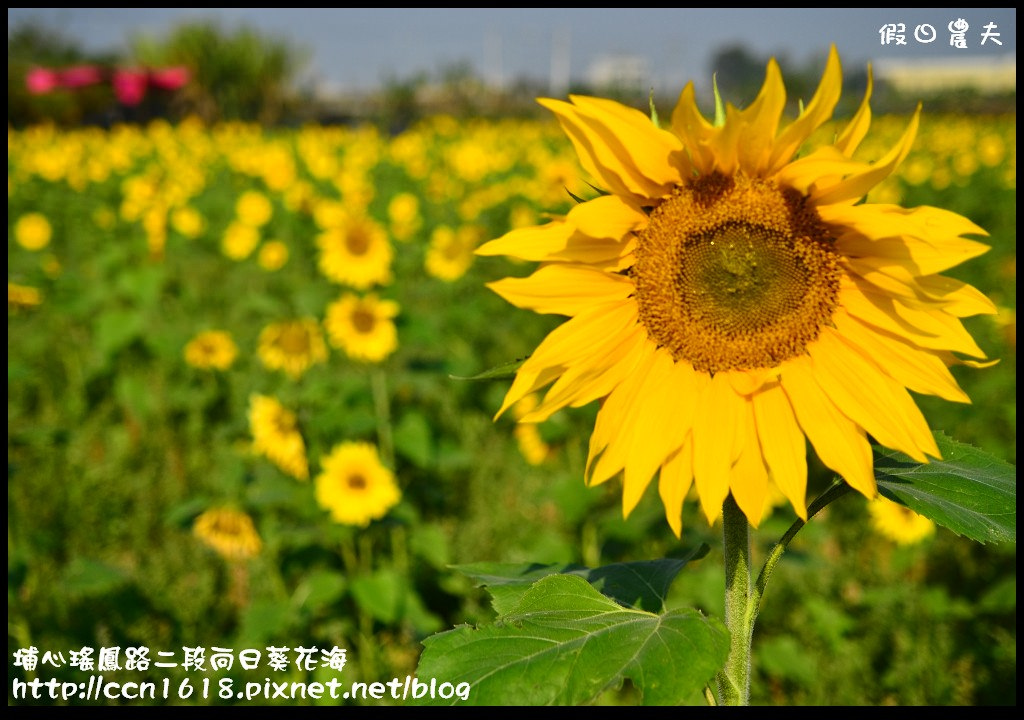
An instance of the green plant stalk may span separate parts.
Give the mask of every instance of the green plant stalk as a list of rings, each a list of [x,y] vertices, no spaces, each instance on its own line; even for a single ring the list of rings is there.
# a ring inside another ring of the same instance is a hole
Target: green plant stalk
[[[725,623],[730,633],[730,650],[725,666],[717,677],[720,703],[724,705],[749,705],[750,690],[751,650],[753,631],[753,616],[750,610],[752,598],[750,528],[746,517],[730,494],[723,503],[723,551],[725,566]]]

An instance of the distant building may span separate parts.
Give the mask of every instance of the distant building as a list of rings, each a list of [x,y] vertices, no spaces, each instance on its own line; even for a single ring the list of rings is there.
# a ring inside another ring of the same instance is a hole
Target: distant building
[[[587,75],[588,83],[597,90],[608,89],[641,89],[647,86],[650,82],[651,73],[648,60],[644,57],[624,54],[600,56],[590,64]]]
[[[1005,56],[894,60],[890,59],[878,60],[874,65],[875,76],[899,91],[911,93],[930,93],[961,89],[972,89],[989,94],[1011,92],[1016,90],[1016,65],[1015,54]]]

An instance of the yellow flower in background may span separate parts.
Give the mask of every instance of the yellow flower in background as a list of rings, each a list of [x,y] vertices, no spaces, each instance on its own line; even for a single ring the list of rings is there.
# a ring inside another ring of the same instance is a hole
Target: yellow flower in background
[[[282,370],[295,379],[299,379],[312,365],[327,361],[327,348],[319,323],[313,317],[269,324],[261,331],[258,344],[258,354],[265,367],[271,370]]]
[[[260,249],[257,259],[259,266],[263,269],[269,272],[278,270],[284,266],[287,262],[289,257],[289,253],[287,245],[280,241],[273,240],[265,243]]]
[[[251,227],[259,228],[269,222],[273,213],[273,207],[270,201],[264,194],[253,190],[243,192],[236,201],[236,216],[240,222]]]
[[[917,513],[906,506],[893,502],[882,496],[878,497],[867,504],[873,529],[878,533],[902,545],[909,545],[918,543],[931,536],[935,533],[935,524],[929,519]]]
[[[780,126],[786,95],[777,62],[770,60],[762,91],[744,111],[727,104],[718,123],[706,121],[695,104],[693,84],[686,85],[666,127],[658,127],[643,113],[609,100],[581,96],[539,102],[555,113],[596,185],[606,192],[542,226],[511,231],[477,251],[543,263],[532,276],[491,282],[490,287],[515,306],[571,318],[547,336],[520,368],[499,414],[527,395],[550,385],[540,405],[522,420],[539,423],[560,408],[601,401],[586,464],[586,481],[597,485],[623,472],[623,512],[632,511],[655,474],[669,525],[680,534],[682,501],[694,483],[705,515],[713,523],[730,492],[752,525],[760,521],[773,482],[801,516],[806,519],[807,439],[823,462],[869,499],[877,495],[868,436],[921,462],[940,455],[929,428],[908,390],[959,402],[970,402],[949,371],[957,356],[986,357],[961,324],[962,317],[995,312],[992,303],[973,287],[938,274],[987,250],[987,246],[961,236],[986,233],[964,217],[933,207],[910,208],[858,202],[893,172],[910,150],[919,121],[917,112],[894,148],[872,164],[853,157],[870,124],[870,85],[860,108],[831,144],[810,151],[802,147],[813,131],[830,119],[841,92],[840,61],[833,47],[817,91],[794,121]]]
[[[233,260],[240,261],[248,258],[260,242],[260,232],[258,228],[233,220],[225,230],[222,240],[222,248],[225,256]]]
[[[344,442],[336,446],[321,462],[322,472],[315,478],[315,492],[317,501],[321,507],[328,510],[333,520],[342,524],[366,527],[370,522],[384,517],[390,509],[400,501],[401,493],[390,470],[381,463],[376,447],[367,442]]]
[[[550,447],[543,439],[536,423],[517,423],[514,429],[514,433],[521,455],[532,465],[540,465],[551,457],[552,453]],[[517,420],[524,417],[537,407],[539,400],[536,394],[530,394],[518,401],[512,408],[513,414]]]
[[[184,356],[187,363],[192,366],[201,369],[211,369],[226,370],[232,365],[238,355],[238,348],[229,332],[221,330],[208,330],[200,333],[187,343],[184,349]]]
[[[394,321],[399,312],[398,303],[392,300],[380,300],[374,293],[362,298],[347,292],[342,297],[328,305],[324,324],[331,344],[342,350],[352,359],[367,362],[381,362],[398,348],[397,330]]]
[[[347,215],[339,224],[324,231],[316,238],[319,249],[319,267],[324,276],[331,281],[362,290],[378,285],[386,284],[391,281],[392,248],[384,229],[372,218],[362,215]]]
[[[262,546],[261,539],[250,516],[243,512],[232,508],[213,508],[205,511],[196,518],[193,527],[193,534],[225,559],[231,561],[239,561],[253,558],[260,553]]]
[[[34,287],[8,282],[8,307],[23,308],[38,306],[42,301],[42,296],[40,290]]]
[[[423,221],[420,212],[420,206],[418,197],[410,192],[397,193],[390,201],[387,210],[391,233],[395,239],[403,242],[408,240],[421,228]]]
[[[249,418],[250,429],[253,436],[253,451],[267,458],[287,474],[299,480],[307,480],[309,476],[305,444],[301,434],[298,429],[296,416],[273,397],[255,394],[250,397]]]
[[[52,237],[52,227],[46,216],[37,212],[29,212],[19,217],[14,226],[14,236],[17,243],[27,250],[38,251],[49,245]]]
[[[480,239],[480,231],[476,227],[464,225],[456,231],[447,226],[439,226],[431,233],[431,240],[425,258],[425,268],[430,275],[447,282],[453,282],[465,274],[474,261],[474,253]]]
[[[200,213],[194,208],[190,206],[181,206],[174,209],[170,215],[170,223],[173,229],[182,235],[190,239],[194,239],[200,235],[205,227],[205,221]]]

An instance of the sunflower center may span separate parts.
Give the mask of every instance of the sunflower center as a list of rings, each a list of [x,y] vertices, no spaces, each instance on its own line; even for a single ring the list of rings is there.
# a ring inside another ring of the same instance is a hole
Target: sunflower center
[[[310,339],[307,331],[302,325],[291,325],[282,330],[279,339],[279,347],[286,353],[290,355],[303,355],[309,352],[310,348]]]
[[[360,491],[366,488],[368,484],[366,478],[361,474],[355,473],[347,476],[346,481],[349,489],[357,491]]]
[[[651,212],[648,226],[639,232],[633,275],[640,318],[652,339],[670,351],[676,361],[688,361],[700,372],[770,368],[804,352],[807,344],[817,338],[823,324],[828,324],[837,303],[839,272],[833,238],[799,193],[781,188],[769,180],[711,175],[689,182]]]
[[[373,312],[363,308],[357,308],[351,314],[352,323],[356,331],[362,334],[368,334],[373,330],[376,324],[376,318]]]
[[[345,235],[345,244],[346,248],[351,255],[362,255],[366,254],[370,247],[371,241],[369,234],[365,228],[357,225],[348,229]]]

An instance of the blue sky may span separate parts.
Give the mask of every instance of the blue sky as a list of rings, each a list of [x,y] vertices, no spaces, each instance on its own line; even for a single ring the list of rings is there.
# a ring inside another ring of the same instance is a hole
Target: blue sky
[[[739,42],[758,55],[779,54],[799,63],[824,56],[830,43],[836,44],[846,67],[859,67],[870,61],[927,58],[946,60],[981,55],[1013,56],[1016,51],[1016,10],[1012,8],[826,8],[797,9],[713,8],[492,8],[380,8],[322,9],[286,8],[8,8],[8,31],[26,18],[35,18],[77,40],[86,50],[123,49],[134,33],[160,37],[175,23],[185,20],[216,19],[227,29],[243,24],[309,49],[311,55],[304,73],[338,89],[367,89],[389,78],[408,78],[420,71],[432,73],[455,63],[468,62],[484,78],[507,82],[522,76],[543,80],[567,70],[573,79],[585,80],[591,65],[610,54],[639,56],[647,62],[650,85],[657,89],[681,88],[689,79],[705,85],[712,75],[709,60],[715,50]],[[882,45],[880,29],[889,23],[906,25],[906,45]],[[968,24],[965,50],[951,46],[948,24],[962,18]],[[914,29],[923,23],[936,28],[935,41],[925,44],[914,39]],[[990,39],[982,46],[981,36],[987,23],[995,23],[1001,45]]]

